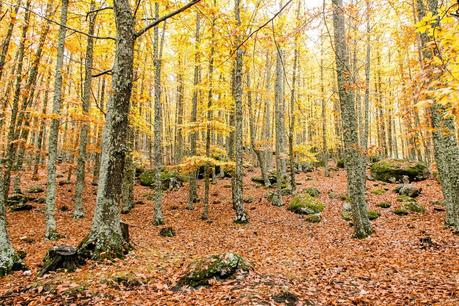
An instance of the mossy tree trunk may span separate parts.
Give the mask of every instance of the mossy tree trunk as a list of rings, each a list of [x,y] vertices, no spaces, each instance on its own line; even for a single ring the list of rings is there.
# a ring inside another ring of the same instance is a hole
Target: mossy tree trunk
[[[352,80],[352,74],[350,70],[349,57],[345,35],[344,10],[342,0],[332,0],[333,8],[334,42],[335,48],[338,88],[341,109],[344,139],[344,149],[349,195],[351,200],[355,232],[355,236],[359,238],[364,238],[369,236],[372,232],[371,226],[368,217],[367,207],[365,199],[365,160],[359,148],[359,144],[357,130],[357,121],[355,111],[355,103]]]
[[[234,141],[235,147],[234,151],[235,159],[235,171],[233,187],[233,203],[236,215],[235,220],[236,223],[248,223],[248,217],[246,212],[245,212],[243,200],[243,116],[242,93],[242,80],[243,58],[243,50],[239,47],[236,51],[236,56],[234,70],[234,89],[235,111],[234,120],[235,124]],[[235,0],[235,11],[236,23],[239,28],[241,26],[240,5],[240,0]],[[238,46],[241,38],[238,36],[236,40]]]
[[[85,173],[87,154],[87,150],[86,148],[88,140],[89,125],[86,117],[82,124],[80,136],[79,153],[77,161],[75,192],[75,205],[73,215],[74,218],[80,218],[84,217],[83,197],[83,193],[85,186]],[[83,88],[82,112],[85,117],[89,116],[89,112],[91,93],[92,73],[93,61],[94,39],[88,36],[87,40],[85,64],[85,78]],[[95,31],[95,25],[96,13],[92,13],[89,18],[88,34],[92,36]],[[95,0],[91,0],[90,9],[91,12],[95,10]]]
[[[78,251],[81,256],[95,259],[120,257],[127,253],[130,247],[129,243],[123,238],[120,222],[120,211],[122,195],[122,186],[124,166],[127,149],[128,116],[129,112],[132,87],[135,32],[134,31],[134,17],[128,0],[115,0],[114,7],[117,35],[116,51],[112,79],[112,94],[107,108],[105,129],[104,127],[100,170],[96,206],[90,233],[81,243]]]
[[[63,77],[62,72],[64,60],[65,42],[68,7],[69,1],[67,0],[62,0],[61,7],[61,12],[58,43],[56,64],[55,71],[54,91],[52,112],[55,117],[53,118],[49,132],[48,143],[48,171],[46,201],[46,228],[45,239],[54,240],[58,238],[55,217],[54,219],[57,186],[56,181],[56,163],[58,155],[58,140],[59,128],[62,100],[62,91]]]
[[[194,84],[192,100],[191,123],[193,124],[197,124],[198,101],[199,91],[197,87],[199,83],[201,78],[200,55],[200,29],[201,25],[200,14],[198,11],[196,14],[195,45],[195,50],[194,75],[193,86]],[[197,173],[193,171],[190,175],[189,192],[188,209],[194,209],[194,203],[198,199],[197,192],[197,184],[196,179]],[[190,140],[191,146],[190,155],[192,156],[196,155],[197,149],[197,132],[193,131],[190,136]]]
[[[459,232],[459,149],[456,137],[456,130],[454,119],[447,116],[447,110],[445,106],[437,102],[433,96],[429,95],[429,99],[433,101],[429,109],[431,122],[434,129],[433,133],[434,155],[437,165],[441,185],[447,210],[446,223],[451,226],[457,232]],[[444,67],[436,67],[431,62],[432,56],[439,56],[437,49],[430,46],[429,44],[432,40],[426,32],[421,35],[422,54],[424,61],[424,68],[428,78],[431,80],[440,78],[442,72]],[[426,16],[426,9],[422,0],[417,0],[417,10],[420,21]],[[429,0],[428,3],[430,12],[435,16],[438,14],[438,0]],[[439,19],[433,25],[434,28],[439,27]]]

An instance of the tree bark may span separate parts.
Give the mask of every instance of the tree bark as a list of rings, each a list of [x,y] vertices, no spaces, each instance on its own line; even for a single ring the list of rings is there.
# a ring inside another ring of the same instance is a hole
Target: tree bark
[[[199,91],[197,87],[199,83],[201,78],[200,55],[200,14],[198,11],[196,14],[195,47],[195,55],[193,89],[192,103],[191,122],[193,124],[197,124],[198,100]],[[197,191],[197,185],[196,180],[197,172],[193,171],[190,175],[189,192],[188,209],[194,209],[194,203],[198,200]],[[197,148],[197,132],[192,131],[190,138],[191,148],[190,153],[191,157],[196,155]]]
[[[235,142],[235,173],[233,187],[233,203],[236,215],[235,220],[236,223],[248,223],[248,216],[244,208],[243,197],[243,120],[242,89],[243,50],[239,47],[236,51],[234,74],[234,89],[235,111],[234,119],[235,123],[234,144]],[[240,4],[240,0],[235,0],[235,14],[237,27],[241,27]],[[242,38],[238,36],[236,40],[238,46],[241,39]]]
[[[352,207],[354,229],[356,238],[367,238],[372,232],[371,226],[368,218],[368,214],[365,199],[365,161],[359,148],[357,129],[357,121],[355,111],[355,103],[352,80],[349,62],[349,53],[347,47],[345,32],[343,0],[332,0],[333,6],[333,15],[334,37],[338,87],[342,117],[344,137],[344,147],[346,169],[347,171],[348,189]]]
[[[84,217],[83,194],[85,187],[85,173],[87,154],[87,147],[89,127],[87,119],[89,112],[91,93],[92,74],[94,46],[94,41],[92,37],[88,37],[87,40],[85,64],[85,76],[83,88],[82,113],[85,119],[82,123],[80,135],[79,154],[77,164],[75,190],[75,205],[73,215],[74,218],[80,218]],[[92,36],[94,35],[95,27],[96,13],[91,13],[89,17],[88,34]],[[92,0],[90,6],[90,11],[93,12],[95,9],[95,0]]]
[[[127,149],[128,118],[132,88],[133,72],[134,48],[135,37],[134,28],[135,21],[128,0],[115,0],[114,7],[117,35],[116,51],[112,79],[112,94],[107,108],[106,123],[104,128],[100,170],[96,206],[90,233],[80,244],[78,252],[83,257],[96,259],[122,257],[128,252],[131,246],[123,237],[120,222],[120,211],[122,196],[122,186],[124,166]]]

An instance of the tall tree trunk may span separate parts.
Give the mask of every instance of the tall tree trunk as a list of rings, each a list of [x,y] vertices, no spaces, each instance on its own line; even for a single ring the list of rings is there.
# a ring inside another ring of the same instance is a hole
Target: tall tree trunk
[[[196,14],[195,47],[195,55],[193,89],[192,103],[191,122],[193,124],[197,124],[198,100],[199,90],[197,87],[199,83],[201,78],[200,55],[200,14],[198,11]],[[190,175],[189,192],[188,209],[193,209],[194,203],[198,201],[197,190],[197,184],[196,180],[197,172],[193,171]],[[190,137],[191,146],[190,155],[195,157],[197,150],[197,132],[192,131]]]
[[[344,137],[345,153],[345,162],[347,171],[349,196],[352,204],[353,222],[355,230],[355,236],[359,238],[364,238],[369,236],[372,232],[371,226],[368,218],[368,214],[365,199],[365,161],[358,147],[357,122],[355,111],[355,104],[351,72],[350,74],[349,56],[345,34],[344,11],[342,0],[332,0],[333,6],[333,17],[335,48],[338,88],[339,93],[342,117]]]
[[[56,240],[58,237],[54,215],[55,211],[56,193],[57,186],[56,181],[56,164],[58,152],[59,117],[61,113],[62,99],[62,86],[63,80],[62,71],[64,60],[64,55],[67,17],[69,0],[62,0],[61,7],[61,12],[56,62],[53,103],[52,111],[53,117],[49,131],[48,144],[48,174],[47,183],[46,206],[46,229],[45,238],[51,240]]]
[[[271,124],[271,120],[272,116],[271,111],[271,102],[269,98],[265,98],[265,120],[263,130],[263,138],[266,143],[264,147],[265,147],[264,161],[266,170],[268,173],[271,169],[272,161],[272,143]],[[267,94],[270,90],[271,76],[271,64],[269,54],[267,51],[266,56],[265,81],[265,91]]]
[[[184,145],[182,129],[184,112],[184,79],[183,62],[182,57],[179,53],[178,58],[178,67],[177,84],[178,82],[177,91],[177,109],[175,129],[176,129],[176,138],[175,153],[176,151],[175,162],[177,163],[181,163],[183,157]]]
[[[87,147],[89,127],[88,121],[91,93],[92,74],[94,46],[94,42],[92,37],[88,37],[87,40],[85,64],[85,76],[83,88],[82,113],[85,118],[84,119],[80,133],[79,154],[77,164],[75,190],[75,205],[73,215],[74,218],[80,218],[84,217],[83,194],[85,187],[85,173],[87,154]],[[88,33],[90,36],[94,35],[95,27],[96,13],[92,13],[89,18]],[[90,11],[93,12],[95,9],[95,0],[92,0],[90,6]]]
[[[236,223],[248,223],[248,216],[244,209],[243,196],[243,119],[242,90],[243,50],[239,47],[236,51],[236,55],[234,73],[234,89],[235,111],[234,119],[235,127],[234,139],[235,145],[234,153],[235,157],[235,173],[233,187],[233,203],[236,215],[235,220]],[[235,10],[236,24],[238,28],[241,26],[240,5],[240,0],[235,0]],[[241,39],[239,35],[236,40],[238,46]]]
[[[322,111],[322,141],[323,153],[324,175],[326,177],[330,176],[329,175],[328,159],[329,159],[328,155],[327,132],[327,115],[326,106],[324,76],[324,47],[323,43],[324,43],[323,33],[321,33],[321,54],[320,67],[321,97],[322,107],[321,105]]]
[[[366,51],[365,74],[365,87],[364,108],[365,116],[364,114],[363,132],[361,138],[361,145],[364,150],[368,150],[369,132],[369,118],[370,114],[369,110],[370,106],[370,83],[371,61],[371,31],[370,18],[371,14],[370,9],[370,0],[366,0]]]
[[[284,93],[283,87],[284,79],[283,81],[282,60],[282,51],[278,47],[277,53],[276,68],[275,91],[275,130],[276,138],[275,147],[277,178],[277,184],[279,188],[283,183],[285,179],[285,170],[284,166],[285,162],[284,157],[284,133],[285,131],[283,123],[284,123],[283,116],[284,118],[283,106],[284,100],[283,91]]]
[[[161,71],[162,67],[161,62],[162,48],[164,40],[165,28],[165,23],[164,23],[161,46],[159,40],[159,27],[154,27],[154,40],[153,44],[154,56],[154,131],[154,158],[155,166],[154,164],[155,180],[154,188],[155,198],[154,200],[155,204],[155,215],[153,223],[156,225],[160,225],[164,224],[164,220],[162,210],[162,188],[161,173],[163,165],[162,154],[162,126],[163,122],[161,104]],[[155,1],[155,18],[159,19],[159,3]]]
[[[15,73],[15,80],[13,102],[11,108],[11,115],[7,138],[7,148],[5,156],[5,163],[3,171],[3,179],[4,187],[3,194],[1,194],[2,200],[5,204],[8,197],[11,179],[11,173],[13,169],[13,165],[15,158],[17,146],[17,141],[18,121],[19,101],[21,97],[21,88],[26,44],[27,36],[30,20],[30,9],[31,1],[28,0],[26,4],[26,8],[20,43],[17,52],[17,65]]]
[[[213,96],[213,75],[214,71],[215,43],[215,36],[216,16],[217,15],[213,14],[212,19],[211,30],[210,45],[211,45],[209,57],[208,80],[209,91],[208,92],[207,115],[206,140],[205,153],[207,158],[211,158],[211,130],[210,125],[213,118],[212,104]],[[205,187],[204,194],[204,207],[203,212],[201,218],[206,221],[209,217],[208,215],[209,209],[210,177],[210,171],[209,164],[206,164],[204,168]],[[216,0],[213,0],[213,7],[216,8]]]
[[[114,0],[114,7],[117,35],[116,49],[112,79],[112,95],[108,103],[104,132],[96,206],[90,233],[81,243],[78,251],[81,256],[94,259],[121,257],[129,251],[130,247],[129,243],[123,238],[120,223],[120,211],[122,196],[122,185],[126,152],[126,144],[129,122],[128,118],[132,88],[135,33],[134,32],[135,20],[128,0]]]
[[[431,122],[434,129],[433,133],[434,155],[437,165],[439,176],[447,210],[446,223],[452,227],[454,231],[459,233],[459,149],[456,134],[454,119],[448,116],[446,107],[435,100],[435,97],[428,93],[428,98],[433,101],[429,109]],[[422,33],[421,38],[422,51],[424,62],[425,72],[429,80],[439,79],[443,71],[443,67],[436,67],[429,61],[435,56],[439,56],[438,50],[429,45],[432,39],[427,33]],[[424,18],[426,14],[426,9],[422,0],[417,0],[417,10],[420,20]],[[438,0],[428,0],[429,10],[435,17],[438,13]],[[433,25],[434,28],[439,27],[439,19]]]

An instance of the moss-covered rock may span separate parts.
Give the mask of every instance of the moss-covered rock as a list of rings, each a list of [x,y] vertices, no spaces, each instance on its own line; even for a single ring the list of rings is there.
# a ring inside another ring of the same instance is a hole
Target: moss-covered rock
[[[382,189],[373,189],[375,190],[371,190],[371,193],[375,195],[383,195],[386,191]]]
[[[251,181],[256,183],[259,184],[264,185],[264,181],[263,177],[259,176],[253,176],[251,179]],[[268,179],[271,185],[275,184],[277,181],[277,177],[274,175],[270,175],[269,174]]]
[[[416,199],[413,198],[405,195],[400,195],[397,197],[397,201],[400,202],[416,202]]]
[[[425,212],[425,208],[421,205],[415,201],[413,203],[413,201],[411,202],[406,202],[402,204],[402,208],[410,212],[420,213],[424,213]]]
[[[325,207],[322,202],[306,193],[302,194],[298,194],[289,202],[288,210],[298,214],[315,214],[319,213],[323,211]]]
[[[403,176],[409,177],[410,181],[418,181],[427,179],[429,174],[427,166],[424,163],[415,161],[403,160],[389,159],[385,159],[375,163],[371,167],[371,174],[374,179],[386,182],[390,182],[394,179],[397,181],[402,181]]]
[[[343,220],[348,221],[352,221],[352,215],[350,211],[343,211],[341,215]]]
[[[162,188],[165,190],[181,187],[186,180],[188,179],[183,175],[177,172],[164,170],[161,172],[161,176]],[[148,187],[154,186],[155,178],[155,170],[146,170],[139,176],[140,184],[143,186],[150,186]]]
[[[399,207],[401,208],[398,208],[394,210],[393,209],[393,213],[400,216],[404,216],[409,214],[409,212],[403,208]]]
[[[374,211],[368,211],[368,216],[369,220],[375,220],[379,218],[380,216],[380,214],[378,212]]]
[[[316,197],[320,195],[321,193],[317,188],[313,187],[310,187],[305,189],[304,188],[303,193],[306,193],[313,197]]]
[[[214,255],[194,261],[190,266],[184,276],[182,276],[178,282],[178,287],[184,286],[197,287],[209,285],[209,281],[214,278],[218,280],[230,278],[238,273],[250,271],[251,265],[240,255],[233,253],[225,253],[218,255]]]
[[[377,206],[381,208],[389,208],[391,207],[391,203],[387,201],[384,201],[377,204]]]
[[[321,222],[322,218],[320,214],[311,214],[313,215],[308,215],[305,217],[305,221],[311,223],[317,223]]]
[[[123,273],[118,273],[114,274],[108,282],[109,284],[114,285],[121,285],[129,288],[138,287],[148,283],[148,279],[143,276],[139,276],[131,272],[121,272]]]

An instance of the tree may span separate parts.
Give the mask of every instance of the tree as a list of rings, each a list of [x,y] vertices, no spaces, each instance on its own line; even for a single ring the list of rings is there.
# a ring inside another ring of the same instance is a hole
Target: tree
[[[248,217],[246,212],[245,212],[243,200],[243,123],[242,87],[243,52],[243,51],[240,47],[236,51],[236,56],[234,66],[234,100],[235,102],[234,107],[235,117],[234,115],[235,128],[234,139],[235,147],[234,151],[235,159],[235,167],[233,189],[233,205],[236,214],[235,219],[235,223],[248,223]],[[240,5],[240,0],[235,0],[235,13],[236,23],[239,28],[241,26]],[[236,41],[238,46],[241,40],[238,34]]]
[[[342,0],[332,0],[333,8],[334,41],[338,88],[343,125],[344,143],[344,153],[347,175],[348,189],[352,207],[353,221],[356,238],[365,238],[371,235],[372,231],[368,216],[367,208],[365,200],[365,161],[359,148],[357,129],[357,123],[355,111],[355,101],[354,97],[352,75],[350,69],[348,52],[345,34],[344,9]]]
[[[87,154],[87,147],[89,127],[87,121],[84,121],[81,129],[78,161],[77,168],[75,188],[75,206],[73,214],[73,218],[81,218],[84,216],[83,197],[83,193],[85,186],[85,173]],[[93,37],[95,30],[95,25],[96,13],[90,13],[89,18],[88,33],[86,50],[85,67],[85,78],[83,88],[82,110],[85,120],[87,120],[89,110],[91,94],[92,73],[94,52],[94,41]],[[95,0],[92,0],[90,6],[90,12],[95,11]]]

